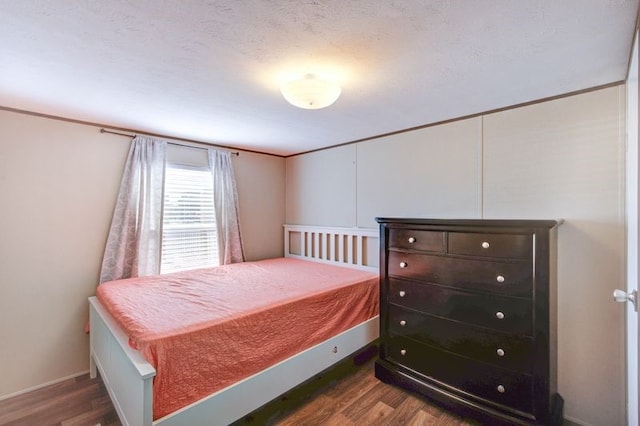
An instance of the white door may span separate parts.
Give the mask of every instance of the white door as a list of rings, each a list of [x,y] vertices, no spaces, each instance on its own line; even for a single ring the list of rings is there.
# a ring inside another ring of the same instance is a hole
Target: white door
[[[638,39],[638,33],[636,33],[627,83],[627,118],[626,122],[627,136],[626,192],[627,224],[627,288],[623,291],[617,291],[616,300],[626,302],[626,356],[627,378],[627,422],[629,426],[638,425],[640,416],[638,387],[640,364],[638,357],[638,341],[640,340],[637,307],[637,291],[640,280],[640,173],[639,175],[640,161],[638,144],[639,123],[638,116],[639,112],[638,101],[639,94],[638,79],[639,64]]]

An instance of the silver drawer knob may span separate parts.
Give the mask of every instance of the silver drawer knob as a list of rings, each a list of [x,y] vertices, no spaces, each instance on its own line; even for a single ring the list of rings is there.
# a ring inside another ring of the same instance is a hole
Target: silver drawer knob
[[[501,320],[505,318],[505,314],[502,312],[498,311],[495,315],[497,319],[500,319]]]
[[[503,385],[498,385],[497,388],[496,388],[499,393],[503,393],[507,390],[506,389]]]
[[[406,293],[404,292],[406,291],[399,291],[399,295],[400,297],[404,297]]]
[[[481,248],[488,249],[490,246],[489,242],[485,242],[487,241],[483,242],[482,242],[481,246],[483,247]]]
[[[499,348],[496,352],[499,357],[503,357],[505,355],[505,351],[503,349]]]
[[[402,326],[405,326],[406,325],[406,321],[404,320],[402,320],[398,323]]]
[[[505,279],[504,276],[500,275],[499,274],[496,278],[497,282],[502,283],[504,283]]]
[[[400,262],[400,268],[405,268],[409,265],[405,262]]]
[[[404,349],[400,350],[401,355],[404,355],[402,356],[406,355],[406,351],[407,350]]]
[[[415,243],[416,239],[413,237],[409,237],[408,240],[408,242],[412,244]]]

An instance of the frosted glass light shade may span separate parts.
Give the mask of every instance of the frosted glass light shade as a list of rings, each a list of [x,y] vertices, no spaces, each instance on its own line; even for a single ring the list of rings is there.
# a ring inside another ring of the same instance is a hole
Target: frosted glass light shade
[[[291,104],[297,107],[307,109],[317,109],[324,108],[331,105],[337,100],[341,93],[341,87],[333,82],[319,79],[311,74],[307,74],[302,78],[284,83],[281,87],[281,92],[285,99]]]

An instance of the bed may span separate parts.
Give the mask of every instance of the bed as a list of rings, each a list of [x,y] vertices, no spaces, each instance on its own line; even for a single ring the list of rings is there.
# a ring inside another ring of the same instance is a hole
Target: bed
[[[118,288],[138,289],[136,281],[124,280],[100,286],[98,297],[90,297],[90,371],[93,378],[99,371],[120,418],[124,425],[171,425],[228,424],[235,421],[367,345],[378,337],[377,255],[377,231],[357,228],[328,228],[287,225],[284,229],[285,258],[253,262],[166,276],[177,292],[158,297],[120,296]],[[248,277],[250,297],[243,298],[243,314],[230,317],[233,303],[217,299],[228,275],[235,277],[241,269]],[[287,285],[282,277],[286,276],[315,278],[319,285],[310,295],[303,296],[294,282]],[[188,318],[194,310],[188,306],[196,306],[205,314],[175,328],[176,318]],[[158,277],[142,278],[151,288],[172,287]],[[196,301],[183,294],[187,286],[206,296]],[[155,311],[155,322],[143,323],[141,311]],[[185,303],[175,304],[178,310],[169,316],[168,302],[184,297]],[[295,323],[304,324],[308,332],[296,335],[293,331]],[[271,346],[272,337],[278,334],[291,338]],[[242,334],[252,336],[245,342],[237,342],[235,337]],[[342,309],[338,300],[349,300],[347,309]],[[207,290],[212,282],[219,282],[221,287]],[[326,313],[315,319],[313,311]],[[124,309],[129,304],[135,305],[133,310]],[[183,347],[183,352],[175,352],[175,347]],[[243,346],[249,347],[245,354],[241,350]],[[273,309],[277,315],[268,317]]]

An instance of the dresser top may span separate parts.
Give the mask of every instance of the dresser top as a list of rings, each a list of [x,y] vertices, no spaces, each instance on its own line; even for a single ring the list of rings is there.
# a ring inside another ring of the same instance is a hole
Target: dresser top
[[[523,219],[443,219],[421,218],[392,218],[378,217],[374,220],[381,224],[391,223],[396,224],[419,225],[442,226],[463,226],[482,227],[486,226],[493,227],[534,228],[552,228],[561,225],[564,221],[563,219],[553,220]]]

